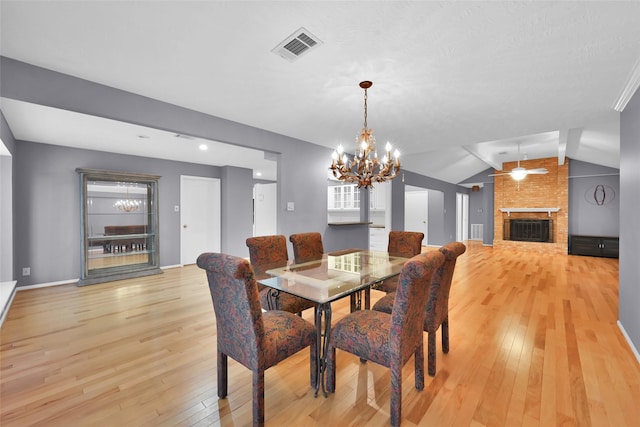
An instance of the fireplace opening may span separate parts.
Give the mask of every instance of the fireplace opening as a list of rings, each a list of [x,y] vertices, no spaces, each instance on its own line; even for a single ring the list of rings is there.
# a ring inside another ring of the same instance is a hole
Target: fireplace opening
[[[533,219],[505,219],[503,228],[504,240],[537,242],[553,242],[553,220]]]

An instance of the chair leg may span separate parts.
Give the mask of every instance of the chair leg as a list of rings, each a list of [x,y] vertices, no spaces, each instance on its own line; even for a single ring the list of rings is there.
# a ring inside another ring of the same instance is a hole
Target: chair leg
[[[253,427],[260,427],[264,426],[264,370],[260,369],[253,372]]]
[[[219,351],[217,353],[217,373],[218,393],[218,397],[222,399],[226,398],[227,394],[228,383],[227,368],[227,355]]]
[[[401,422],[402,389],[402,366],[398,366],[394,363],[391,367],[391,386],[390,409],[390,422],[392,427],[396,427],[400,426]]]
[[[449,352],[449,335],[448,320],[448,316],[446,316],[442,324],[441,330],[442,338],[441,336],[442,342],[442,349],[445,354]]]
[[[428,331],[428,372],[429,376],[435,376],[436,370],[436,331]]]
[[[424,390],[424,346],[422,341],[419,346],[414,353],[415,387],[418,390]]]
[[[335,347],[330,346],[327,351],[326,366],[325,365],[326,373],[327,391],[335,394],[336,380],[336,351]]]

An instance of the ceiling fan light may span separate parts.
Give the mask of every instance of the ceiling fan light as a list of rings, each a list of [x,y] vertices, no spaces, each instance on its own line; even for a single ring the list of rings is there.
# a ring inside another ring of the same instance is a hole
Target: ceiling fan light
[[[514,180],[519,181],[525,178],[527,174],[527,172],[525,168],[519,167],[517,167],[512,170],[511,175],[511,176]]]

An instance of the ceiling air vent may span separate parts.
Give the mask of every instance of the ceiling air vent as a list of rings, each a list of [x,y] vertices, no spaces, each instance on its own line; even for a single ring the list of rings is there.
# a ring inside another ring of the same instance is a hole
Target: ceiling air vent
[[[301,27],[275,47],[272,52],[290,61],[296,61],[299,57],[315,48],[319,47],[323,42],[313,35],[307,30],[305,28]]]

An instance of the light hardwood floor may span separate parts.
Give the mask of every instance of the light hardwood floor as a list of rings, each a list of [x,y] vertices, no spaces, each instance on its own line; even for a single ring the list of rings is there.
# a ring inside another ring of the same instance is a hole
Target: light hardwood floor
[[[427,377],[423,392],[414,389],[412,360],[403,371],[403,426],[640,426],[640,366],[616,324],[618,308],[618,260],[572,256],[555,256],[494,250],[472,242],[456,267],[450,302],[450,354],[442,354],[438,335],[437,377]],[[229,397],[219,401],[216,390],[215,319],[204,272],[194,266],[168,270],[161,275],[83,287],[68,285],[18,292],[0,334],[0,423],[3,427],[37,425],[56,426],[239,426],[251,424],[251,372],[229,359]],[[358,358],[338,350],[337,389],[333,396],[315,398],[309,386],[307,350],[266,371],[266,426],[384,426],[389,424],[389,370],[373,363],[361,364]],[[334,304],[334,322],[348,313],[348,298]],[[372,301],[383,295],[373,290]],[[311,310],[302,315],[312,322]]]

